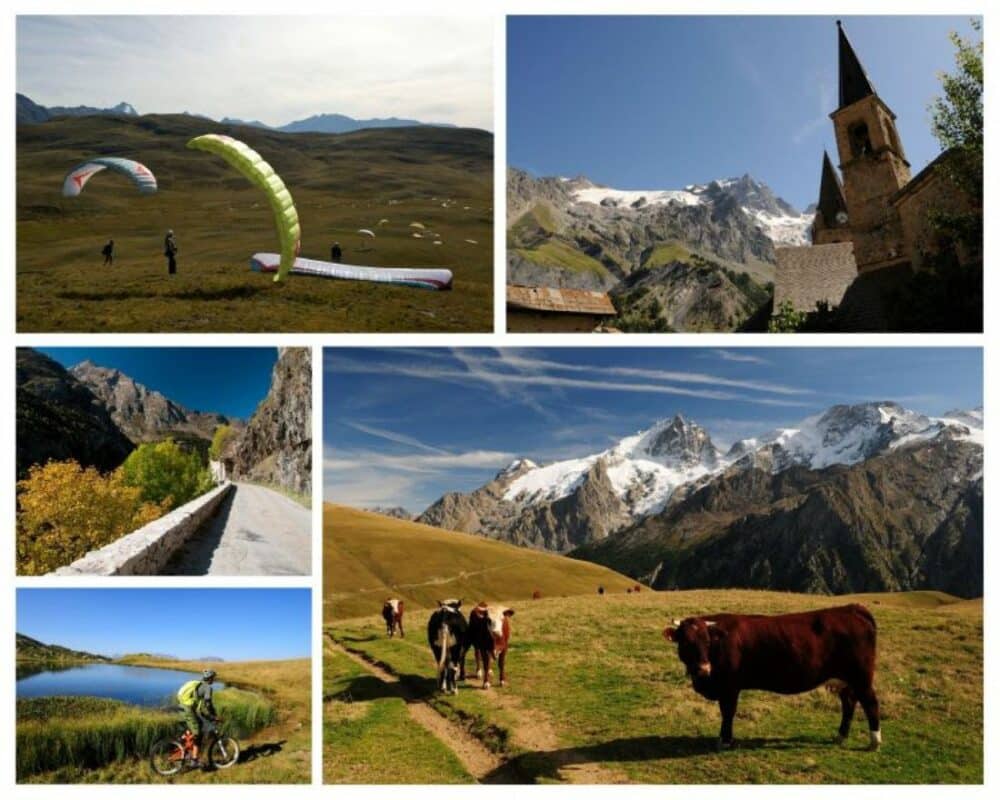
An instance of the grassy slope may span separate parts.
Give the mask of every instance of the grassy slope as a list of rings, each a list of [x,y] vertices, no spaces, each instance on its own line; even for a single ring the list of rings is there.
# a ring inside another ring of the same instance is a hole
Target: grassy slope
[[[388,690],[382,682],[366,673],[365,669],[340,653],[328,648],[324,655],[324,783],[466,783],[471,778],[453,753],[442,743],[409,717],[404,699]],[[397,772],[397,765],[405,766]]]
[[[557,267],[578,272],[591,272],[603,277],[608,276],[608,271],[603,264],[559,239],[549,239],[534,247],[528,248],[516,248],[515,252],[525,259],[542,266]]]
[[[19,632],[16,636],[16,659],[18,663],[75,663],[106,662],[111,661],[108,657],[70,649],[57,645],[43,643]]]
[[[492,329],[492,136],[482,131],[428,128],[372,130],[340,135],[276,133],[174,115],[131,119],[100,117],[59,120],[17,129],[17,325],[21,331],[431,331]],[[264,195],[217,157],[183,147],[191,136],[215,131],[232,133],[257,149],[283,177],[296,202],[303,230],[302,256],[327,259],[332,240],[341,241],[345,262],[385,266],[445,266],[454,272],[454,292],[441,292],[294,276],[281,286],[247,268],[253,252],[278,250],[272,215]],[[140,196],[124,178],[106,172],[93,178],[79,198],[63,199],[60,193],[64,173],[90,155],[135,157],[154,170],[161,188],[155,196]],[[166,228],[174,228],[179,242],[179,273],[168,279],[161,245]],[[441,234],[442,245],[412,238],[414,220]],[[115,267],[103,269],[100,251],[109,236],[117,242]],[[358,235],[359,227],[378,231],[374,244]]]
[[[595,593],[599,584],[619,593],[636,582],[598,565],[518,547],[468,534],[448,531],[328,503],[324,509],[324,618],[339,619],[370,614],[377,619],[384,599],[391,594],[404,600],[409,609],[433,607],[438,599],[462,596],[468,604],[482,599],[513,600],[529,598],[537,588],[544,597]],[[421,616],[412,617],[414,626]]]
[[[510,686],[487,693],[471,687],[454,698],[433,699],[444,712],[499,726],[492,736],[509,734],[505,745],[524,781],[558,780],[557,763],[599,764],[630,781],[661,783],[866,783],[981,782],[983,778],[983,694],[982,603],[959,602],[935,592],[864,596],[879,623],[879,666],[875,681],[883,709],[884,748],[879,754],[866,753],[867,733],[862,715],[857,720],[846,748],[831,744],[839,721],[839,703],[824,689],[793,697],[747,692],[742,698],[735,725],[738,748],[718,754],[714,747],[719,725],[718,707],[693,693],[674,650],[660,635],[669,618],[721,610],[774,613],[838,604],[847,599],[764,592],[714,590],[542,600],[518,605],[509,664]],[[432,697],[432,667],[423,637],[387,640],[374,616],[330,625],[327,630],[346,645],[371,654]],[[521,728],[546,720],[558,733],[558,747],[529,753],[515,743],[532,733]],[[403,780],[419,766],[396,761],[392,780]],[[351,758],[351,744],[345,741],[341,758]]]
[[[694,255],[690,249],[677,242],[671,242],[654,246],[645,256],[641,264],[642,268],[655,268],[676,262],[691,263]]]
[[[210,772],[196,771],[186,773],[173,779],[163,779],[153,775],[146,759],[126,759],[96,770],[65,769],[34,776],[33,782],[60,783],[139,783],[158,782],[189,783],[309,783],[311,776],[311,659],[297,659],[284,661],[223,662],[214,666],[220,679],[228,685],[262,693],[277,709],[278,721],[240,742],[243,752],[240,763],[228,770]],[[205,667],[201,662],[150,659],[142,661],[131,659],[131,663],[175,669],[199,671]]]

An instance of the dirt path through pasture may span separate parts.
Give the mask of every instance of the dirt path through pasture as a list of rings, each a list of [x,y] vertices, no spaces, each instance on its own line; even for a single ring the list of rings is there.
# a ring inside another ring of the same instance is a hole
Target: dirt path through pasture
[[[328,644],[382,681],[397,687],[398,694],[406,701],[411,718],[450,749],[478,782],[524,783],[516,765],[508,762],[484,746],[482,742],[459,725],[446,718],[402,683],[396,675],[361,652],[345,647],[327,633]],[[555,728],[544,713],[526,708],[518,697],[499,691],[489,691],[488,695],[490,702],[509,716],[519,720],[519,724],[510,731],[512,742],[518,750],[550,759],[561,781],[574,784],[612,784],[629,782],[625,775],[589,761],[576,750],[562,747]]]
[[[446,719],[399,681],[398,677],[354,651],[344,647],[328,636],[328,643],[332,648],[351,659],[384,683],[394,685],[398,694],[406,703],[407,710],[412,719],[452,751],[470,774],[479,782],[488,775],[495,774],[502,764],[502,759],[490,751],[477,739],[468,733],[460,726]]]

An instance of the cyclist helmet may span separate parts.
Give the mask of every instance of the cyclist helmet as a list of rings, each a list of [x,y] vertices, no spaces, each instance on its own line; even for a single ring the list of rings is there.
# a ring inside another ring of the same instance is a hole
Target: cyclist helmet
[[[202,678],[209,681],[214,680],[216,676],[216,671],[209,669],[207,669],[202,672]]]

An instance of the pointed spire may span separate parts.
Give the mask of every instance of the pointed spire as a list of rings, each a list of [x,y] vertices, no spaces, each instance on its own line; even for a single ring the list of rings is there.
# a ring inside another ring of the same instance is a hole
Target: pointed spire
[[[847,214],[847,206],[841,181],[829,157],[828,153],[824,150],[818,209],[827,228],[832,228],[843,223],[837,220],[839,214]]]
[[[876,94],[875,90],[851,44],[843,28],[841,21],[837,19],[839,59],[839,108],[843,108],[867,96]]]

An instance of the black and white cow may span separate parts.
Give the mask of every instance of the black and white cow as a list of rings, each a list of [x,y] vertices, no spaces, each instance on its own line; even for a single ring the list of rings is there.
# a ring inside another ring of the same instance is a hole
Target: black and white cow
[[[459,681],[463,676],[459,675],[467,646],[468,624],[460,609],[461,599],[438,601],[438,609],[433,612],[428,623],[428,639],[437,667],[438,689],[448,694],[457,694]]]

